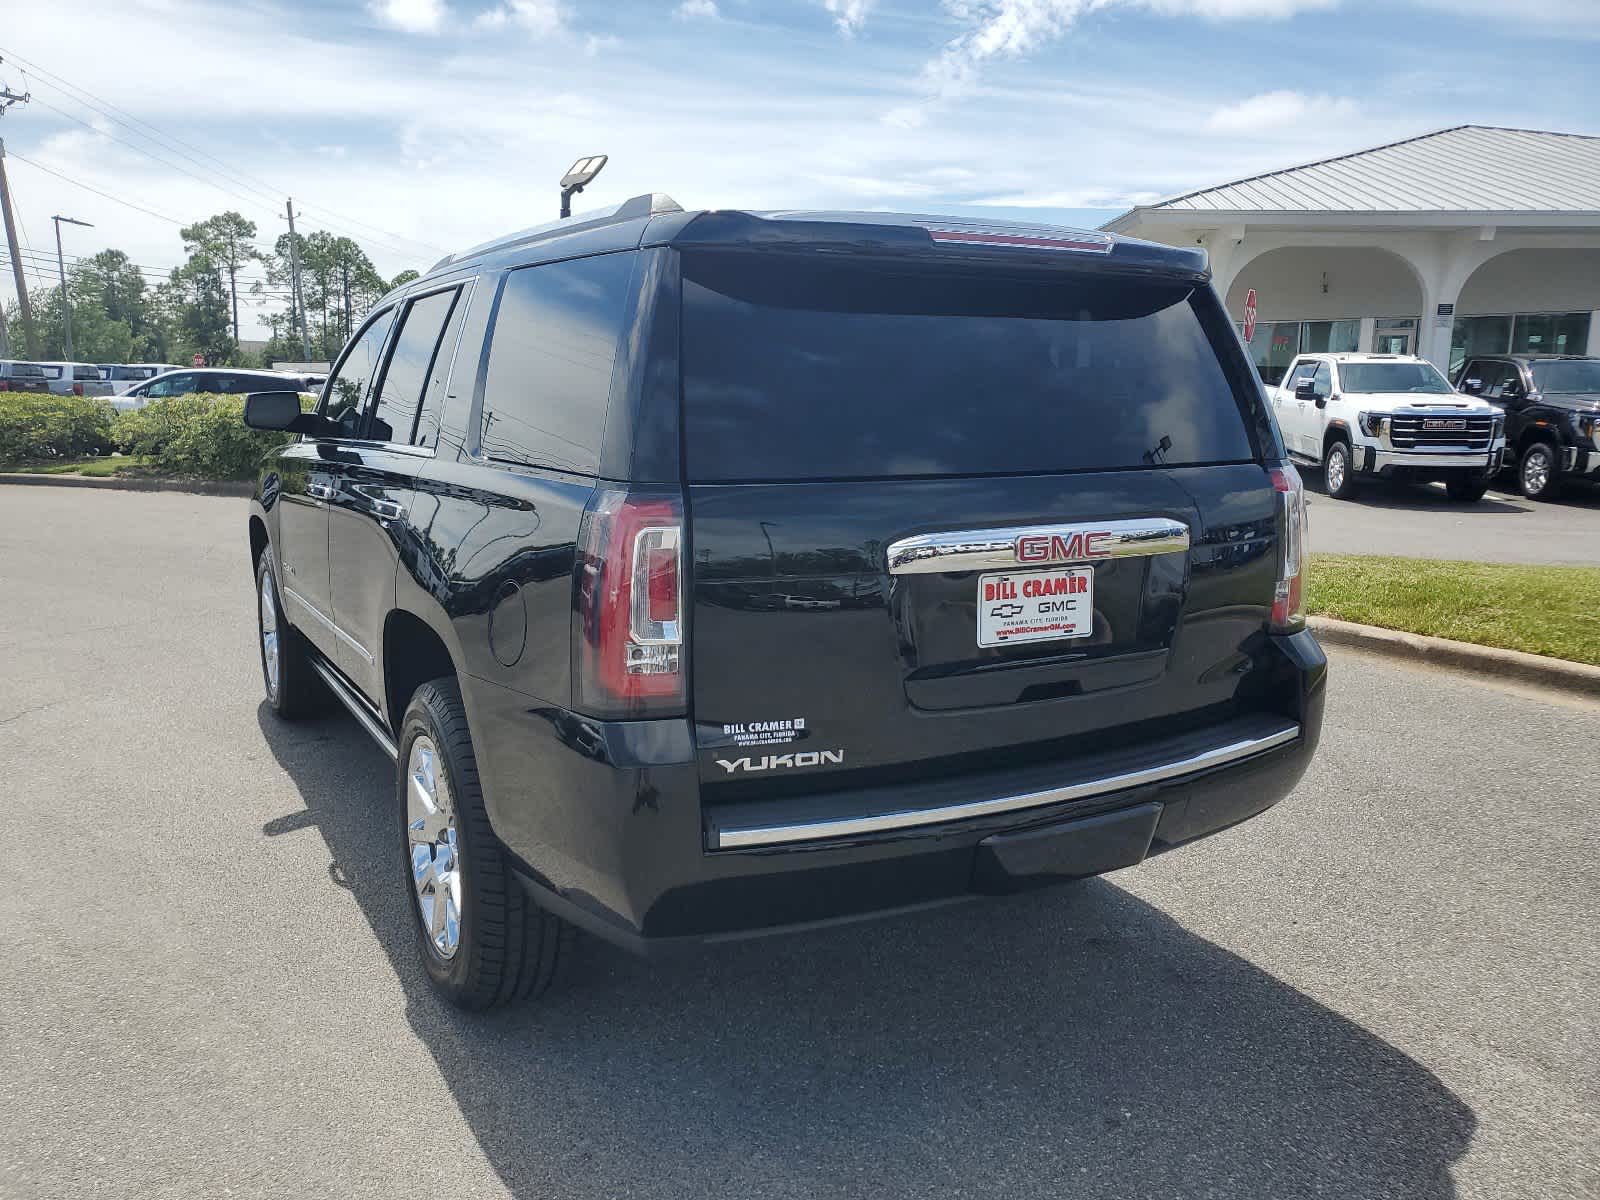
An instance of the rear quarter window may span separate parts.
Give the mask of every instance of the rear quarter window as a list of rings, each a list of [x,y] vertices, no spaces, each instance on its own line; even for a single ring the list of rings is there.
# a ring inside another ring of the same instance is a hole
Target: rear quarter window
[[[507,276],[491,336],[479,435],[482,454],[490,459],[581,474],[596,474],[611,389],[611,380],[638,254],[624,252],[518,269]]]
[[[1247,461],[1255,457],[1241,398],[1235,395],[1189,285],[1068,272],[964,273],[871,260],[826,263],[774,254],[685,252],[683,266],[683,397],[688,471],[694,480],[880,477],[1069,471]]]

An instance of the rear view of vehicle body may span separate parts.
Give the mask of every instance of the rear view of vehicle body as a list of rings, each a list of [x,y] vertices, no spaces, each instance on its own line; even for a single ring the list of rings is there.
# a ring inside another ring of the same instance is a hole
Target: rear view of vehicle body
[[[1285,795],[1304,771],[1320,732],[1325,662],[1300,613],[1305,503],[1253,374],[1195,252],[1066,230],[872,214],[685,213],[662,198],[639,198],[610,216],[538,230],[453,257],[381,304],[339,361],[315,416],[272,397],[251,397],[247,419],[308,435],[265,462],[251,520],[269,697],[293,712],[292,677],[328,686],[396,758],[398,804],[421,949],[431,977],[459,1003],[489,1004],[532,988],[472,975],[474,936],[553,915],[640,952],[1007,891],[1123,867],[1259,813]],[[524,889],[532,906],[515,919],[468,877],[474,852]],[[544,964],[544,931],[518,943]]]
[[[73,362],[51,361],[37,364],[44,370],[49,390],[57,395],[108,396],[114,393],[114,385],[103,378],[100,369],[93,364]]]
[[[103,379],[111,382],[114,390],[113,394],[123,394],[137,384],[152,378],[157,375],[176,368],[160,364],[98,364]]]
[[[48,393],[50,389],[46,370],[41,364],[14,360],[0,360],[0,392],[25,392]]]
[[[1469,395],[1478,396],[1505,413],[1508,447],[1507,464],[1514,467],[1520,491],[1531,500],[1555,497],[1567,482],[1600,480],[1600,357],[1526,354],[1476,357],[1463,362],[1456,385]]]
[[[1302,355],[1293,363],[1272,398],[1285,442],[1295,460],[1323,467],[1327,493],[1334,499],[1349,499],[1363,480],[1380,479],[1414,482],[1444,482],[1451,500],[1479,501],[1504,462],[1504,417],[1492,406],[1456,392],[1432,363],[1410,355],[1326,353]]]

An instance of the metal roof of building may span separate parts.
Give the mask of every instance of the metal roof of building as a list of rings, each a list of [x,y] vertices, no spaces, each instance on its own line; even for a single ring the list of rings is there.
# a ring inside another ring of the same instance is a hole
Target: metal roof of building
[[[1600,137],[1482,126],[1464,125],[1424,134],[1417,137],[1174,196],[1133,211],[1298,213],[1302,212],[1399,213],[1453,212],[1600,213]]]

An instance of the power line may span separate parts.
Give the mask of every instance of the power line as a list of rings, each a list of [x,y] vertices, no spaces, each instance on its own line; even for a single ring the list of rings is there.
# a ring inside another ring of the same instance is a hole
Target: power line
[[[189,223],[133,203],[93,187],[78,180],[36,162],[9,150],[7,156],[101,197],[147,215],[181,227]]]
[[[270,201],[275,209],[277,196],[287,192],[265,180],[233,167],[209,152],[166,132],[6,48],[0,46],[0,51],[42,76],[66,96],[170,153],[175,153],[214,175],[219,166],[230,181]],[[430,243],[380,228],[324,206],[302,202],[302,206],[333,217],[336,221],[318,220],[336,231],[338,222],[369,230],[368,240],[395,254],[408,257],[415,253],[391,244],[399,240],[442,254],[445,250]],[[157,156],[147,150],[101,130],[58,107],[41,100],[46,107],[82,125],[99,135],[107,137],[247,203],[260,204],[263,200],[247,198]],[[152,132],[144,134],[133,122]],[[201,156],[215,166],[209,166],[195,155]]]

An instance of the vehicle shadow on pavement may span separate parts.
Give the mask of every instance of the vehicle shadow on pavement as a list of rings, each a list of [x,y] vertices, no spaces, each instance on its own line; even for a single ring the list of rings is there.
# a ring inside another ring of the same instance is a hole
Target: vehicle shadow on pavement
[[[1106,881],[795,936],[744,942],[654,966],[582,937],[565,981],[531,1007],[482,1017],[459,1013],[434,998],[418,965],[394,846],[392,766],[343,714],[291,729],[262,705],[257,716],[268,745],[299,789],[306,808],[268,823],[266,834],[314,826],[328,847],[332,880],[350,889],[407,993],[407,1012],[490,1164],[517,1197],[963,1195],[1129,1197],[1192,1195],[1279,1200],[1311,1194],[1371,1198],[1455,1196],[1450,1167],[1465,1153],[1477,1123],[1471,1110],[1423,1066],[1350,1021]],[[418,1111],[419,1138],[435,1119]]]

